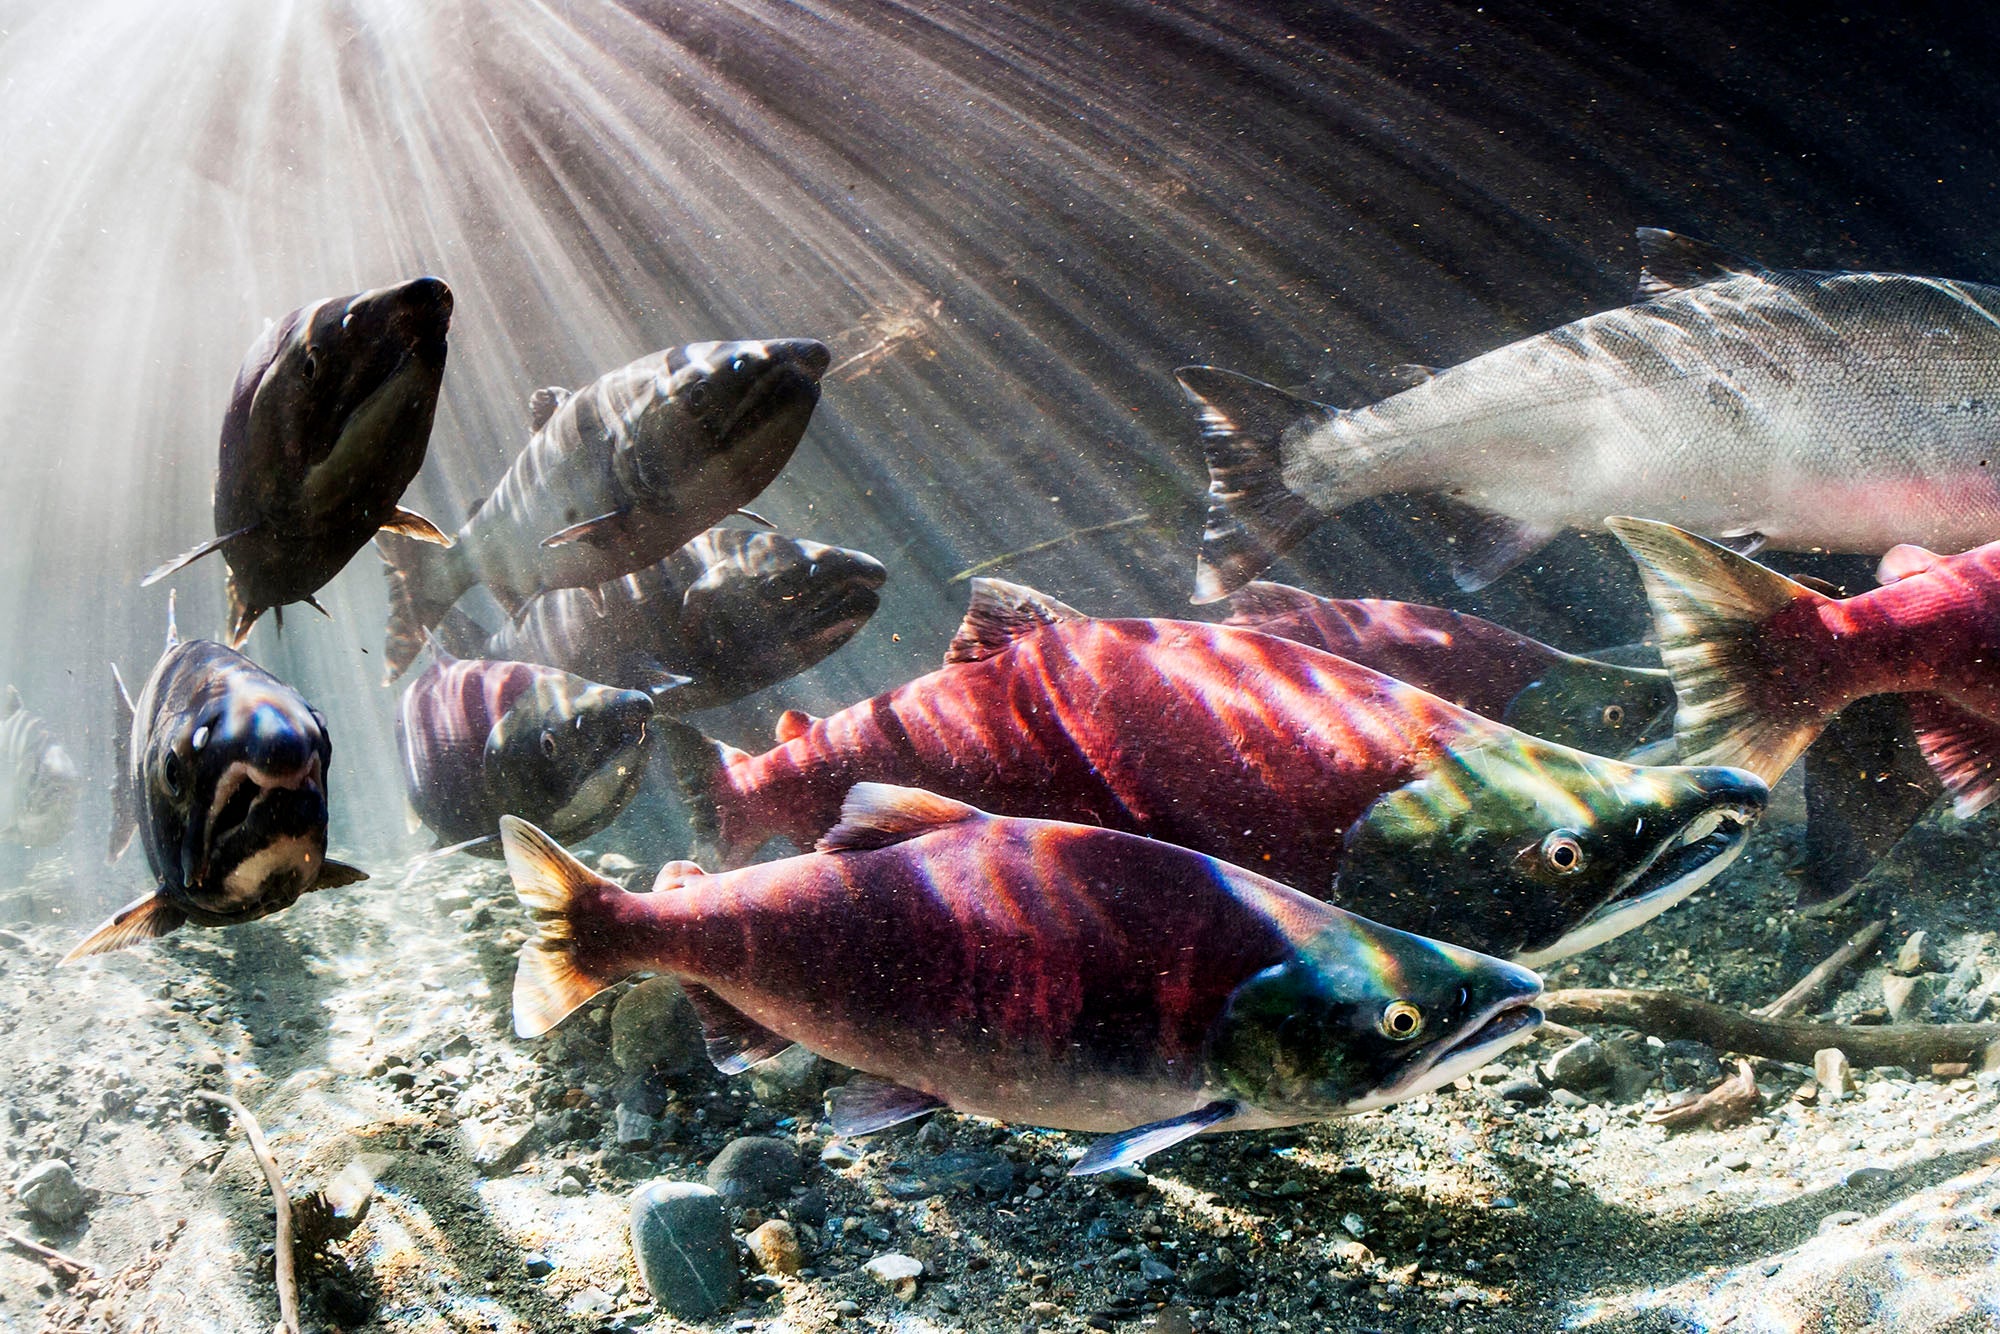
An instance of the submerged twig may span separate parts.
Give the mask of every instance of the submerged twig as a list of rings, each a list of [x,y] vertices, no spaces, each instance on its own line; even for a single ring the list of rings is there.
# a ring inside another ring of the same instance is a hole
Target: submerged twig
[[[1694,1039],[1716,1049],[1808,1066],[1817,1050],[1838,1046],[1856,1067],[1898,1066],[1924,1071],[1936,1063],[1976,1061],[1989,1045],[2000,1041],[2000,1023],[1913,1024],[1874,1026],[1817,1023],[1788,1019],[1769,1019],[1671,993],[1617,989],[1564,989],[1545,993],[1537,1003],[1547,1015],[1564,1023],[1620,1024],[1663,1039]]]
[[[1078,528],[1053,538],[993,557],[970,566],[949,577],[945,583],[953,584],[967,580],[987,570],[1019,558],[1048,550],[1079,538],[1143,523],[1151,519],[1150,513],[1140,513],[1104,523]]]
[[[300,1334],[292,1226],[292,1205],[280,1170],[265,1141],[258,1121],[238,1100],[229,1095],[206,1090],[196,1090],[193,1096],[222,1105],[232,1112],[242,1124],[248,1145],[264,1172],[273,1196],[276,1216],[275,1276],[278,1293],[282,1326],[286,1334]]]
[[[1830,956],[1808,972],[1794,985],[1772,1002],[1752,1012],[1757,1017],[1767,1019],[1784,1019],[1805,1007],[1836,975],[1856,961],[1873,946],[1884,930],[1885,922],[1877,919],[1861,928]]]
[[[10,1230],[0,1231],[0,1239],[17,1248],[34,1255],[55,1267],[70,1271],[82,1279],[96,1277],[96,1271],[88,1264],[30,1239]]]
[[[1759,1107],[1761,1100],[1750,1061],[1738,1059],[1736,1072],[1703,1094],[1678,1104],[1648,1113],[1644,1120],[1671,1130],[1689,1129],[1699,1125],[1714,1129],[1722,1129],[1748,1119]]]

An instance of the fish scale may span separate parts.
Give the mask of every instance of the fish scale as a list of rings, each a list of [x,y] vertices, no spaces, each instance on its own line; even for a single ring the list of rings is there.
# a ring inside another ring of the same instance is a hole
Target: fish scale
[[[1377,403],[1342,412],[1206,367],[1183,368],[1181,380],[1202,412],[1212,479],[1196,601],[1213,601],[1253,577],[1323,518],[1371,495],[1433,493],[1461,507],[1454,573],[1467,591],[1482,587],[1563,529],[1598,530],[1605,514],[1640,514],[1752,546],[1878,554],[1901,542],[1962,551],[2000,532],[2000,483],[1991,464],[2000,439],[2000,288],[1911,275],[1772,270],[1683,237],[1647,228],[1639,236],[1648,264],[1639,301],[1479,355]]]

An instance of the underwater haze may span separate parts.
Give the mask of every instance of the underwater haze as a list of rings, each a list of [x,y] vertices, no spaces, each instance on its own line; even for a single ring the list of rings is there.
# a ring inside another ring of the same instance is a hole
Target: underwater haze
[[[1999,795],[2000,445],[2000,23],[1958,8],[1859,4],[1726,14],[1708,5],[381,0],[0,2],[0,864],[0,1331],[169,1330],[1204,1330],[1955,1330],[2000,1324],[2000,886]],[[248,1111],[292,1195],[279,1229]]]

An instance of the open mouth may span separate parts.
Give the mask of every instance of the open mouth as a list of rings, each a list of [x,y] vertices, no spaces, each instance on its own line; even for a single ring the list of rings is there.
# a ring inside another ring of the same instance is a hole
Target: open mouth
[[[1759,812],[1748,807],[1724,807],[1707,812],[1690,822],[1678,840],[1661,848],[1621,890],[1547,948],[1518,953],[1513,960],[1533,969],[1597,946],[1658,916],[1708,883],[1740,854]]]
[[[323,774],[321,758],[315,753],[304,766],[289,773],[273,773],[241,760],[232,763],[217,783],[209,810],[205,856],[193,883],[206,884],[216,861],[239,863],[226,878],[225,893],[233,903],[256,898],[261,890],[242,871],[241,861],[256,849],[254,845],[277,833],[293,834],[302,814],[308,824],[316,810],[323,824]],[[303,811],[279,810],[278,806],[304,806]]]

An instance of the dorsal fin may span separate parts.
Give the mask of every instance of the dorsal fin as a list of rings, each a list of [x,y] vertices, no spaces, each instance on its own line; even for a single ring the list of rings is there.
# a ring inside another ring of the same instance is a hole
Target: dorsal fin
[[[851,787],[842,806],[840,821],[819,840],[815,850],[823,853],[883,848],[985,813],[972,806],[921,789],[864,781]]]
[[[1698,286],[1728,277],[1762,274],[1766,268],[1716,245],[1659,228],[1640,227],[1636,234],[1642,261],[1637,287],[1637,300],[1645,301],[1675,291]]]
[[[1295,587],[1270,581],[1255,581],[1229,594],[1230,614],[1225,624],[1251,626],[1282,617],[1320,610],[1323,604],[1323,599]]]
[[[690,879],[706,875],[705,870],[696,862],[684,859],[667,862],[660,868],[651,886],[651,892],[671,891],[682,887]]]
[[[1881,559],[1875,572],[1878,583],[1889,584],[1928,570],[1942,559],[1939,555],[1915,544],[1900,544],[1890,549]]]
[[[170,590],[167,611],[167,625],[165,643],[165,650],[170,651],[181,642],[178,634],[176,620],[176,604],[177,590]]]
[[[0,718],[7,718],[22,710],[24,706],[23,699],[15,686],[11,684],[7,688],[4,705],[0,705]]]
[[[1396,383],[1407,389],[1426,382],[1436,377],[1443,368],[1419,363],[1398,363],[1389,367],[1387,373],[1392,382]]]
[[[945,664],[976,662],[1000,652],[1025,635],[1052,624],[1089,619],[1084,614],[1055,599],[1026,586],[991,578],[973,578],[968,610],[944,657]]]
[[[434,661],[441,667],[447,667],[460,660],[443,644],[436,631],[436,627],[425,629],[424,635],[426,644],[433,656]]]
[[[529,399],[529,414],[532,431],[539,432],[570,397],[572,392],[560,386],[547,386],[535,390]]]
[[[774,730],[775,740],[778,745],[784,745],[806,734],[818,720],[808,713],[795,709],[787,709],[777,720]]]

